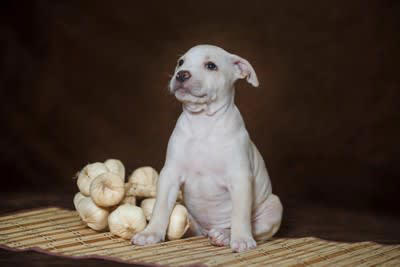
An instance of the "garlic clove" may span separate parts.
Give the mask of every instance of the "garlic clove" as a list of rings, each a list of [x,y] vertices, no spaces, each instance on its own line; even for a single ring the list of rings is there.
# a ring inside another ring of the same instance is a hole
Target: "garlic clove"
[[[102,163],[98,162],[90,164],[87,165],[79,172],[77,182],[78,187],[80,191],[83,195],[88,196],[90,195],[90,186],[92,181],[99,175],[108,171],[107,167]]]
[[[134,183],[127,182],[126,193],[126,195],[133,196],[134,196],[140,199],[147,198],[152,198],[156,196],[156,186],[154,185],[141,185]]]
[[[128,180],[129,184],[131,185],[128,191],[128,195],[133,195],[139,197],[155,197],[156,193],[156,188],[159,175],[155,169],[151,167],[147,166],[148,167],[142,167],[135,170],[130,176]]]
[[[129,183],[125,183],[124,185],[125,195],[124,199],[121,202],[121,204],[130,203],[128,204],[136,205],[137,201],[137,199],[134,195],[129,193],[130,187],[131,189],[131,184]]]
[[[169,223],[167,231],[167,236],[169,240],[173,240],[180,239],[186,232],[189,228],[190,225],[188,213],[187,209],[183,205],[177,204],[174,208],[171,214]]]
[[[124,184],[119,175],[112,172],[108,172],[101,174],[94,179],[91,184],[90,189],[90,195],[96,205],[103,207],[110,207],[118,204],[123,199],[125,192],[124,188]]]
[[[96,163],[88,164],[87,167],[87,172],[90,177],[97,177],[99,175],[108,171],[107,167],[103,164],[105,163],[97,162]]]
[[[136,205],[136,197],[134,196],[125,196],[121,202],[121,204],[127,204]]]
[[[141,203],[141,207],[145,216],[147,221],[149,221],[151,218],[153,210],[155,204],[156,198],[146,198],[148,199],[144,199]]]
[[[139,207],[128,204],[123,204],[113,211],[108,218],[109,229],[111,233],[125,239],[131,239],[134,234],[143,230],[146,226],[146,220],[143,212],[141,208]]]
[[[107,220],[109,213],[106,209],[96,206],[92,199],[88,197],[85,197],[79,201],[77,206],[77,210],[83,222],[84,222],[88,225],[87,226],[94,230],[101,231],[99,230],[103,230],[107,227],[108,223],[108,220]]]
[[[136,169],[130,176],[129,178],[129,182],[135,182],[139,184],[152,184],[157,181],[158,177],[158,175],[157,171],[153,168],[149,166],[144,166],[146,167],[141,167]]]
[[[105,165],[108,169],[110,171],[117,174],[121,177],[124,182],[125,180],[125,168],[123,164],[120,160],[114,159],[109,159],[104,162]]]
[[[87,197],[85,196],[81,193],[81,192],[77,192],[79,193],[76,193],[73,199],[74,206],[77,211],[78,203],[83,199]]]

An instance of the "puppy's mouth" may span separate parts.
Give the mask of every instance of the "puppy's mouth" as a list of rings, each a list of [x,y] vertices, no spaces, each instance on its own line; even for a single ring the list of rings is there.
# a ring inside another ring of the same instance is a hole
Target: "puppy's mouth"
[[[199,93],[194,90],[188,88],[184,86],[180,86],[173,89],[173,92],[175,95],[184,96],[189,94],[190,95],[201,98],[207,96],[207,94],[205,93]]]

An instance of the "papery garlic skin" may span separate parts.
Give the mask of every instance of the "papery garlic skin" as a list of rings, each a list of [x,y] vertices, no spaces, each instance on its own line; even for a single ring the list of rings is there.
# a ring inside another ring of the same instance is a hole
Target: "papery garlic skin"
[[[91,184],[90,189],[90,195],[96,205],[103,207],[110,207],[119,204],[125,195],[125,191],[124,184],[119,175],[115,173],[111,172],[108,172],[101,174],[94,179]]]
[[[139,197],[156,197],[156,188],[159,175],[155,169],[151,167],[147,166],[145,167],[141,167],[135,170],[129,177],[128,182],[130,185],[128,192],[129,195],[133,195]]]
[[[183,236],[189,228],[190,224],[188,213],[187,209],[183,205],[177,204],[174,208],[171,214],[169,223],[167,231],[167,236],[168,240],[174,240],[182,238]]]
[[[99,175],[103,173],[108,172],[108,168],[102,163],[98,162],[90,164],[87,165],[79,172],[77,182],[78,187],[80,191],[83,195],[88,196],[90,195],[90,186],[93,180]]]
[[[125,196],[120,203],[121,205],[123,204],[127,204],[136,205],[136,197],[134,196]]]
[[[75,194],[73,200],[74,206],[77,211],[78,203],[83,199],[88,197],[84,196],[81,192],[79,192]]]
[[[126,192],[127,195],[135,196],[139,199],[148,198],[152,198],[156,196],[156,185],[142,185],[135,183],[129,183],[128,181],[127,185],[128,185]]]
[[[141,207],[145,216],[147,221],[149,221],[151,219],[156,199],[157,198],[146,198],[148,199],[144,199],[141,203]]]
[[[104,163],[106,167],[107,167],[109,171],[115,173],[119,175],[124,182],[125,180],[125,168],[123,164],[120,160],[114,159],[109,159],[104,162]]]
[[[109,215],[108,220],[109,228],[111,233],[122,238],[127,240],[131,239],[134,234],[143,230],[146,226],[146,220],[143,212],[141,208],[133,205],[128,204],[124,204],[120,206]]]
[[[104,163],[98,162],[86,165],[79,173],[77,183],[80,191],[74,195],[73,203],[82,220],[86,225],[94,230],[99,231],[109,228],[112,233],[124,239],[131,239],[133,235],[145,229],[147,222],[151,219],[156,199],[156,190],[159,175],[155,169],[151,167],[142,167],[135,170],[130,176],[127,183],[124,183],[125,179],[125,168],[121,161],[114,159],[108,159]],[[171,240],[182,238],[190,226],[188,212],[186,208],[177,202],[172,212],[166,234],[168,239]],[[179,192],[177,200],[179,203],[183,199],[181,190]],[[138,197],[141,201],[141,207],[136,206]]]
[[[108,222],[108,218],[109,214],[108,210],[97,206],[92,200],[92,199],[88,197],[84,197],[86,198],[81,199],[78,204],[77,206],[77,210],[83,222],[84,222],[88,225],[87,226],[94,230],[98,231],[103,230],[107,228]]]

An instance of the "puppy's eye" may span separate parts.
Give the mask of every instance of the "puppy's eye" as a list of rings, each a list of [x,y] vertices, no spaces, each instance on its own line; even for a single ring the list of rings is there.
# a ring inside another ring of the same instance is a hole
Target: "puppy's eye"
[[[205,62],[205,67],[209,70],[215,71],[217,70],[217,66],[212,62],[211,61],[206,63]]]
[[[178,61],[178,65],[179,67],[183,65],[184,61],[185,60],[181,59]]]

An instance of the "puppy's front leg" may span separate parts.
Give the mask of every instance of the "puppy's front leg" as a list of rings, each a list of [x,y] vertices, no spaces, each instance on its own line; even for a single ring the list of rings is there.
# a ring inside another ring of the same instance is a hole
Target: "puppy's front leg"
[[[256,243],[252,235],[251,223],[252,207],[252,203],[253,199],[252,194],[252,184],[253,180],[251,175],[245,175],[243,176],[237,176],[232,179],[232,183],[230,187],[230,190],[232,202],[231,233],[231,239],[230,243],[231,249],[235,252],[240,252],[248,250],[256,247]]]
[[[169,218],[177,198],[178,193],[180,186],[179,176],[174,172],[164,167],[160,173],[157,188],[157,195],[155,205],[153,210],[151,219],[149,223],[145,229],[141,232],[133,236],[131,242],[137,245],[143,245],[156,243],[164,241],[165,236],[167,228],[169,222]]]

